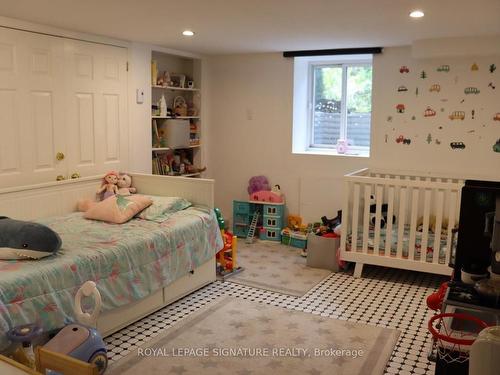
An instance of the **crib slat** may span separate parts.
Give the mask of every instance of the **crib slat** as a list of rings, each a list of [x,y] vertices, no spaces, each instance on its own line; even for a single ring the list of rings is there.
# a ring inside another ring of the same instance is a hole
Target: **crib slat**
[[[368,250],[369,229],[370,221],[370,203],[371,189],[371,185],[365,185],[364,194],[364,214],[363,227],[362,252],[367,254]]]
[[[403,258],[403,254],[402,252],[404,240],[404,230],[406,213],[407,199],[407,188],[401,187],[400,191],[399,204],[398,227],[397,250],[397,258]]]
[[[449,204],[449,210],[448,217],[449,219],[447,235],[447,244],[446,249],[445,264],[449,264],[451,252],[452,244],[452,230],[455,225],[456,205],[457,195],[458,197],[457,191],[452,191],[449,196],[450,199]]]
[[[386,241],[385,246],[385,256],[391,256],[392,239],[393,237],[392,233],[393,229],[393,223],[394,201],[394,187],[389,185],[388,190],[388,198],[387,205],[388,203],[387,212],[387,226],[385,240]]]
[[[414,260],[416,232],[418,209],[419,189],[414,188],[412,192],[412,202],[410,214],[410,233],[408,247],[408,259]],[[423,251],[421,248],[421,256]]]
[[[359,224],[359,212],[360,206],[359,208],[360,198],[360,185],[356,183],[354,186],[353,199],[352,216],[351,247],[351,251],[357,251],[358,230]]]
[[[382,209],[383,191],[383,186],[377,185],[375,189],[376,193],[375,195],[376,203],[375,223],[374,242],[374,253],[379,255],[380,249],[379,250],[380,239],[382,212],[381,207]]]
[[[350,194],[350,188],[352,184],[351,182],[344,180],[344,200],[342,210],[342,225],[341,229],[343,233],[341,236],[341,253],[347,251],[347,237],[349,233],[348,217],[349,209],[349,204],[351,195]],[[351,251],[353,246],[351,241]]]
[[[441,189],[437,193],[435,206],[436,212],[436,218],[434,238],[433,253],[433,258],[432,263],[436,264],[439,263],[440,254],[441,248],[441,236],[443,216],[443,211],[444,193]]]
[[[423,222],[423,226],[421,238],[421,250],[420,261],[425,263],[427,258],[426,254],[428,245],[428,239],[430,219],[431,192],[432,191],[426,188],[424,195],[424,203]]]

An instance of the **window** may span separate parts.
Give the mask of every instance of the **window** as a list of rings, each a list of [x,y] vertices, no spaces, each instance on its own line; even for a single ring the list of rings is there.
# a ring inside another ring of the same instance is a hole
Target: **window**
[[[349,154],[363,156],[369,156],[370,140],[372,89],[372,71],[371,56],[342,56],[295,58],[294,75],[294,113],[293,152],[302,153]]]

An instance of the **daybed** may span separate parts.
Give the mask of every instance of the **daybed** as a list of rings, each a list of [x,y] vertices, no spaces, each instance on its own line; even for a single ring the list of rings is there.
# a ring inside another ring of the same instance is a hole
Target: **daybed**
[[[13,326],[36,322],[48,330],[61,327],[66,319],[73,319],[73,297],[81,284],[90,279],[96,282],[103,299],[103,311],[98,321],[98,328],[104,335],[108,335],[154,311],[215,280],[215,252],[223,246],[213,209],[214,181],[209,180],[133,174],[134,186],[143,194],[169,196],[180,196],[192,202],[194,206],[176,213],[169,219],[161,224],[147,220],[133,219],[127,223],[118,225],[84,219],[81,213],[74,212],[78,198],[93,197],[99,181],[98,177],[52,184],[47,184],[0,191],[0,214],[21,220],[35,220],[47,225],[59,233],[64,245],[57,255],[36,261],[0,261],[0,350],[7,346],[6,331]]]

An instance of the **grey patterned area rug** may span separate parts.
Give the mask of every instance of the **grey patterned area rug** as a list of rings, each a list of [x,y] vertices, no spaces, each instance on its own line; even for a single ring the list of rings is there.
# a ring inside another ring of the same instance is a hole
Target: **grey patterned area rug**
[[[244,268],[242,272],[228,278],[227,281],[233,282],[272,291],[301,297],[329,275],[331,271],[322,269],[306,267],[306,258],[300,256],[301,249],[268,241],[258,241],[252,244],[245,244],[244,239],[238,241],[238,264]]]
[[[325,375],[338,374],[383,374],[400,332],[396,330],[349,322],[229,297],[225,297],[211,303],[188,317],[151,341],[110,366],[108,375],[127,374],[174,374],[178,375],[201,374],[240,375],[299,374]]]

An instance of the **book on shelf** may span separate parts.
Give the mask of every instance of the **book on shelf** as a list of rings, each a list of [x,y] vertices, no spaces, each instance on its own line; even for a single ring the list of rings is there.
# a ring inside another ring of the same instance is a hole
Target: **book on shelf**
[[[152,170],[153,174],[162,175],[168,175],[170,170],[170,169],[168,165],[165,161],[160,158],[156,157],[152,158]]]

